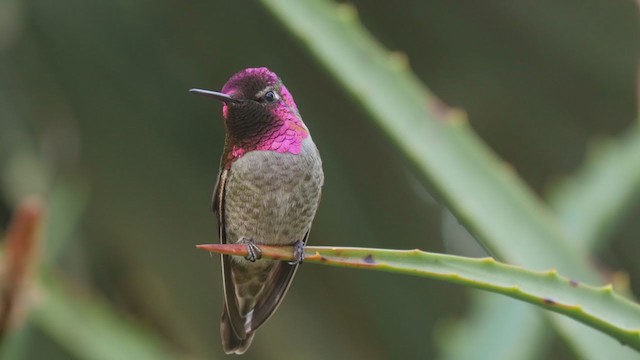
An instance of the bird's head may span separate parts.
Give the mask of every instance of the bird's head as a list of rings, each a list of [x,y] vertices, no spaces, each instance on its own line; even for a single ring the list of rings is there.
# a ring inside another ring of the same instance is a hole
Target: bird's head
[[[200,89],[191,89],[192,92],[214,98],[223,102],[223,114],[229,145],[235,147],[240,154],[254,149],[296,153],[299,152],[302,140],[308,136],[308,130],[302,121],[297,107],[290,93],[276,74],[265,67],[259,68],[250,68],[240,71],[229,79],[220,92]]]

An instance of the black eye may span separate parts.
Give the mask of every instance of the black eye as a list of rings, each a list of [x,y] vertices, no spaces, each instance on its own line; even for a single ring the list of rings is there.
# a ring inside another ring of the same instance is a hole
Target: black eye
[[[265,101],[270,102],[275,102],[273,101],[277,100],[277,96],[274,91],[269,91],[265,93],[264,97]]]

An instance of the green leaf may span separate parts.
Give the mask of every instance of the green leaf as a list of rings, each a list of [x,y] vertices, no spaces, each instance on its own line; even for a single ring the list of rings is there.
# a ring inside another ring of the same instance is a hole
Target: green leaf
[[[442,336],[439,336],[439,342],[442,348],[442,358],[456,360],[470,359],[477,360],[530,360],[547,358],[549,332],[544,330],[548,326],[541,312],[525,303],[515,301],[511,299],[486,292],[474,291],[471,296],[472,302],[470,312],[465,318],[450,324]]]
[[[557,185],[549,195],[550,203],[563,225],[573,235],[571,239],[587,253],[604,244],[609,234],[619,223],[631,205],[638,200],[640,189],[640,168],[636,159],[640,159],[640,129],[634,125],[618,138],[601,141],[594,146],[586,162],[578,172]],[[474,298],[479,304],[472,309],[470,323],[461,324],[453,330],[444,350],[448,359],[478,359],[478,349],[492,349],[483,352],[482,356],[494,359],[505,359],[530,358],[530,354],[540,353],[537,345],[533,352],[522,349],[538,342],[544,335],[543,323],[537,318],[535,310],[516,303],[484,294],[478,294]],[[486,346],[496,338],[508,346]],[[508,349],[517,349],[517,352],[507,352]]]
[[[355,10],[348,5],[332,6],[328,1],[263,0],[265,4],[298,36],[311,51],[352,94],[414,163],[460,220],[496,254],[514,263],[540,269],[559,267],[565,272],[584,280],[597,279],[595,272],[590,269],[585,258],[577,256],[545,207],[514,174],[509,167],[498,160],[473,132],[461,112],[447,111],[442,117],[434,105],[438,102],[398,58],[382,48],[356,21]]]
[[[559,275],[556,270],[537,272],[498,262],[491,258],[470,258],[425,252],[418,250],[391,250],[381,249],[307,246],[304,251],[304,262],[343,267],[382,271],[436,279],[502,294],[565,315],[610,335],[622,343],[640,351],[640,306],[615,293],[611,285],[600,287],[593,287]],[[247,245],[231,244],[210,244],[197,246],[206,250],[240,256],[248,256]],[[259,246],[263,258],[282,260],[293,260],[293,247]]]
[[[171,359],[175,358],[162,342],[160,338],[152,334],[131,319],[126,319],[123,314],[116,314],[107,303],[96,296],[84,293],[70,291],[69,287],[61,285],[60,279],[51,278],[41,283],[43,290],[42,298],[33,311],[31,318],[32,323],[40,328],[59,343],[71,354],[80,359],[111,360],[122,359]]]
[[[88,185],[78,179],[58,179],[53,185],[47,200],[47,216],[45,230],[45,250],[43,253],[42,266],[48,270],[56,264],[68,248],[73,244],[72,239],[84,212],[86,206],[89,198],[89,194]]]
[[[552,190],[549,197],[550,202],[565,228],[572,234],[577,246],[587,249],[597,248],[607,237],[620,221],[624,219],[624,214],[638,201],[640,194],[640,129],[636,124],[618,139],[607,139],[596,144],[590,153],[586,163],[577,174],[566,179]]]
[[[462,113],[445,110],[409,69],[404,56],[387,52],[358,22],[355,9],[348,5],[338,5],[325,0],[263,0],[263,2],[282,22],[362,105],[414,163],[450,208],[473,234],[501,259],[533,269],[546,269],[554,267],[576,279],[600,284],[601,279],[582,252],[578,251],[545,206],[541,202],[506,165],[499,161],[477,137],[467,124]],[[559,331],[581,355],[594,359],[606,357],[629,358],[638,356],[597,333],[564,318],[555,316],[551,319]]]

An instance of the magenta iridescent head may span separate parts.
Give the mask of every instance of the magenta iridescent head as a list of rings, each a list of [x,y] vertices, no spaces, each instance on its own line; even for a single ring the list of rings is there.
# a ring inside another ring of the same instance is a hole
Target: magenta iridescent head
[[[191,89],[191,92],[197,93],[215,98],[223,102],[225,106],[240,107],[247,105],[249,101],[265,104],[274,104],[280,107],[285,106],[291,111],[299,115],[297,107],[290,93],[276,74],[265,67],[259,68],[248,68],[237,73],[230,78],[223,87],[221,92],[198,89]],[[225,120],[227,117],[227,108],[224,112]]]
[[[296,112],[298,112],[297,107],[291,95],[280,79],[276,74],[265,67],[259,68],[249,68],[239,72],[232,76],[223,87],[222,92],[234,98],[247,99],[252,99],[258,101],[282,100],[284,104]],[[268,98],[264,97],[268,94]]]
[[[232,76],[223,87],[221,92],[197,89],[193,89],[190,91],[214,98],[223,102],[223,113],[228,137],[232,144],[239,148],[247,150],[253,149],[276,148],[274,144],[284,142],[281,138],[288,130],[296,140],[294,144],[300,144],[302,139],[308,137],[308,131],[301,119],[296,105],[290,93],[276,74],[265,67],[245,69]],[[290,152],[297,151],[299,145],[286,151]],[[289,141],[285,139],[284,143],[289,145]]]

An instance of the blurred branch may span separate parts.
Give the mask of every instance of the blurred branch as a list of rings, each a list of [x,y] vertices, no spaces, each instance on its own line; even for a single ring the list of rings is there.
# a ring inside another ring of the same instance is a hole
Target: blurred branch
[[[330,247],[313,247],[309,246],[304,249],[305,262],[334,266],[382,271],[436,279],[502,294],[565,315],[610,335],[622,343],[640,351],[640,306],[615,293],[611,285],[597,288],[560,276],[556,270],[536,272],[497,262],[491,258],[470,258],[412,250],[405,251],[381,249]],[[245,256],[249,255],[248,246],[237,244],[206,244],[197,247],[208,251],[230,255]],[[263,258],[279,260],[293,260],[293,246],[259,246]]]
[[[302,2],[291,0],[263,0],[264,5],[307,46],[310,51],[361,104],[429,181],[456,216],[499,258],[533,269],[556,268],[572,277],[593,283],[600,283],[602,279],[585,254],[575,249],[571,241],[544,205],[509,168],[499,161],[471,130],[462,113],[446,110],[409,70],[405,56],[388,52],[358,23],[356,11],[352,6],[335,4],[325,0],[313,0]],[[627,351],[613,340],[563,317],[552,316],[553,323],[564,337],[583,356],[594,359],[606,357],[635,358],[637,354]]]
[[[4,251],[4,270],[2,278],[2,301],[0,311],[0,339],[4,340],[0,353],[0,357],[21,354],[20,347],[28,346],[24,336],[6,336],[16,334],[16,321],[26,319],[56,341],[70,354],[83,359],[174,359],[160,338],[124,316],[115,312],[107,302],[94,295],[79,292],[78,288],[72,292],[69,287],[61,285],[63,281],[60,276],[50,276],[44,281],[35,281],[36,265],[39,260],[38,252],[44,217],[44,207],[40,201],[34,198],[23,202],[17,211],[7,233]],[[28,295],[35,289],[43,290],[32,310],[27,308],[31,300]],[[67,220],[76,219],[75,210]],[[63,215],[57,219],[64,219]],[[58,234],[65,233],[58,230]]]
[[[44,206],[38,198],[29,198],[23,202],[17,210],[7,231],[5,242],[4,259],[2,277],[2,301],[0,311],[0,341],[7,332],[18,325],[18,321],[23,322],[30,300],[27,295],[33,284],[34,271],[39,259],[39,250],[41,238],[41,231],[44,214]]]

